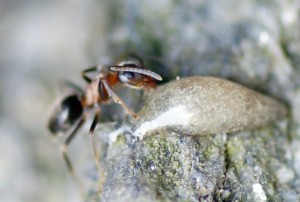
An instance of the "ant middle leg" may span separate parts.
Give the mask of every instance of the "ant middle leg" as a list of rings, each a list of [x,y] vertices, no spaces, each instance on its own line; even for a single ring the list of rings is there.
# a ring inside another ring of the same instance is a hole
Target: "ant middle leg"
[[[89,131],[90,136],[90,140],[93,152],[94,158],[96,165],[97,168],[100,173],[101,171],[101,169],[99,161],[99,155],[95,144],[94,131],[99,121],[100,117],[100,109],[98,109],[96,113],[93,121]]]
[[[95,116],[89,131],[91,144],[94,156],[95,163],[100,177],[98,181],[99,187],[98,193],[100,193],[102,192],[103,186],[105,179],[105,174],[102,168],[101,169],[99,154],[95,144],[94,133],[94,131],[99,121],[100,117],[100,109],[98,109]]]

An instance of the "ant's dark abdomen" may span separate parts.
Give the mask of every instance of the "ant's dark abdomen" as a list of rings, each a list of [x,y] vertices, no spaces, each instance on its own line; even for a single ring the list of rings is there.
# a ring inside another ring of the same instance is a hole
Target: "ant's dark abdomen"
[[[52,115],[49,120],[48,127],[51,132],[51,133],[56,134],[60,132],[65,132],[72,127],[75,122],[82,116],[83,112],[83,108],[80,100],[78,96],[76,95],[70,95],[63,99],[60,104],[54,111]]]

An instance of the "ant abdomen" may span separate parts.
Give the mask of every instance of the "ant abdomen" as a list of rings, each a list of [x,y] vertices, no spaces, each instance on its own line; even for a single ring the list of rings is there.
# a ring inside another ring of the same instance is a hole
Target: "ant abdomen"
[[[48,127],[51,132],[51,133],[56,134],[60,132],[65,132],[71,128],[78,119],[82,116],[83,112],[83,108],[80,100],[78,96],[79,95],[70,95],[66,97],[60,102],[60,104],[54,111],[52,115],[49,120]]]

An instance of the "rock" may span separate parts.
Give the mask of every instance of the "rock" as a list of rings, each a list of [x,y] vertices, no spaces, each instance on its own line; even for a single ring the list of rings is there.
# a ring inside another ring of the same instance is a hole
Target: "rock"
[[[199,201],[262,201],[271,200],[284,201],[288,198],[295,202],[298,198],[297,186],[300,182],[294,170],[288,166],[282,146],[285,142],[283,134],[286,127],[276,124],[274,129],[266,128],[249,132],[244,132],[236,134],[217,134],[205,136],[192,136],[174,131],[169,128],[161,129],[147,136],[142,140],[135,142],[127,129],[120,133],[116,142],[112,142],[102,163],[107,172],[107,178],[104,184],[102,199],[104,201],[154,201],[172,201],[176,200]]]

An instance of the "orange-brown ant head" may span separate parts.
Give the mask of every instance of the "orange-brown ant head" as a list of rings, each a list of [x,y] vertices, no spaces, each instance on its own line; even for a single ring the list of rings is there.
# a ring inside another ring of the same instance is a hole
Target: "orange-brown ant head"
[[[117,72],[119,82],[123,84],[124,84],[133,88],[155,88],[156,86],[156,80],[161,81],[162,77],[156,73],[146,69],[142,66],[142,63],[138,63],[135,61],[128,60],[130,61],[125,61],[121,63],[120,63],[116,66],[111,66],[110,69],[112,71]]]

